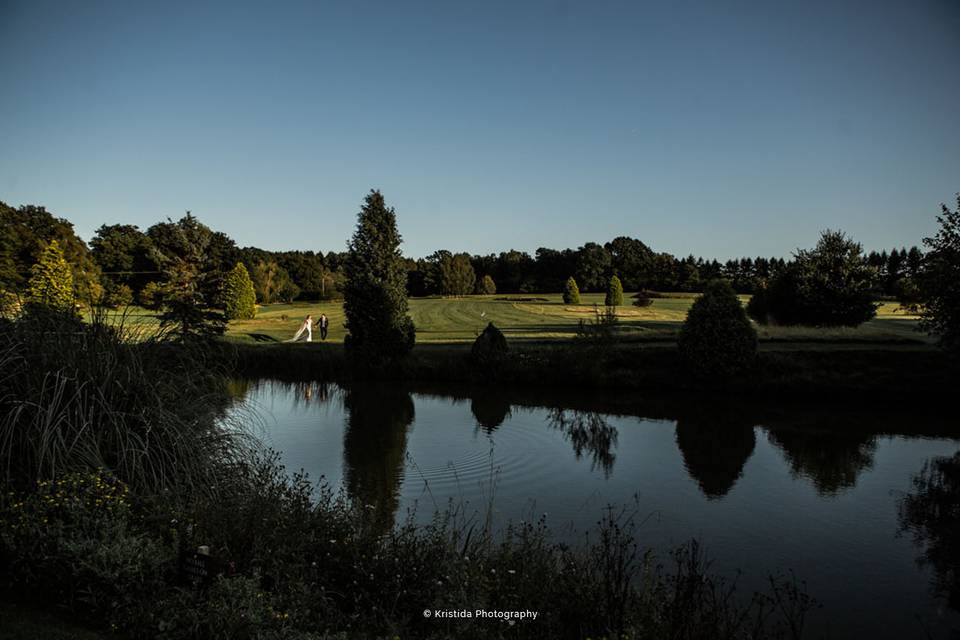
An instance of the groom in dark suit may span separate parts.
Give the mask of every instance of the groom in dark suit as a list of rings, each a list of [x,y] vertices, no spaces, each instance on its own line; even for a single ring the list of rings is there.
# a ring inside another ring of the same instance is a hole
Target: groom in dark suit
[[[325,314],[321,313],[318,322],[320,333],[321,340],[325,340],[327,336],[329,323],[329,319]]]

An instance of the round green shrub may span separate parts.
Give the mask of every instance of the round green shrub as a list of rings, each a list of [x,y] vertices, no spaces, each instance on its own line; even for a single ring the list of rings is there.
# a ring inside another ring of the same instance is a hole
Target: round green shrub
[[[474,360],[481,364],[490,364],[498,362],[506,356],[509,350],[508,344],[502,332],[491,322],[476,339],[471,350],[471,355]]]
[[[637,307],[650,307],[653,303],[653,299],[647,291],[643,290],[638,292],[632,296],[633,300],[633,305]]]
[[[757,351],[757,335],[746,314],[736,294],[728,282],[720,280],[709,282],[702,296],[694,302],[680,331],[678,343],[680,354],[684,364],[693,374],[702,377],[711,377],[737,375],[750,369],[755,363]]]

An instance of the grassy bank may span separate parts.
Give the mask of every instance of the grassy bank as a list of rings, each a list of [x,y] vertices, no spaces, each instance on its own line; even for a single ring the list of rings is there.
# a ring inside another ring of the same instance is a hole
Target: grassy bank
[[[415,298],[410,300],[410,314],[417,328],[417,344],[452,344],[472,342],[489,322],[494,322],[511,341],[562,342],[575,336],[580,320],[594,320],[595,305],[603,306],[603,294],[583,294],[581,305],[565,305],[560,295],[517,295],[471,296],[461,298]],[[901,344],[929,345],[929,338],[916,330],[918,317],[902,312],[896,303],[886,302],[879,307],[877,317],[857,328],[757,327],[762,344],[819,344],[825,347],[832,344],[867,343],[879,346]],[[260,306],[256,319],[230,322],[226,336],[233,341],[264,344],[283,341],[292,337],[305,316],[311,314],[315,319],[323,312],[330,318],[329,343],[342,343],[345,334],[342,304],[338,302],[278,304]],[[680,326],[697,294],[681,294],[656,298],[651,307],[639,308],[627,305],[617,308],[620,336],[623,340],[649,342],[674,341]],[[156,325],[155,313],[133,306],[126,310],[127,323],[148,327]]]

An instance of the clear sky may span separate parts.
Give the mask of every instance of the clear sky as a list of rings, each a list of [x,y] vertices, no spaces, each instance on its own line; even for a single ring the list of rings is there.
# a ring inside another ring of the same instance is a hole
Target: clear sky
[[[479,253],[544,246],[562,248],[629,234],[657,250],[722,258],[744,255],[785,255],[798,246],[811,246],[823,228],[843,228],[870,249],[914,244],[933,231],[940,202],[953,203],[960,188],[960,3],[956,0],[727,0],[632,2],[579,1],[187,2],[0,0],[0,199],[12,205],[39,204],[72,221],[86,240],[101,223],[149,224],[189,211],[246,245],[272,249],[343,250],[365,192],[376,186],[396,209],[406,254],[419,257],[439,248]]]

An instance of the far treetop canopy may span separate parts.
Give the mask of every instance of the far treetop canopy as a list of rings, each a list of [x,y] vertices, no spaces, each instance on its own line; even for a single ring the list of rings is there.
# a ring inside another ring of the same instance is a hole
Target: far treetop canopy
[[[144,231],[128,224],[101,225],[88,247],[74,232],[71,223],[41,208],[28,205],[14,208],[0,202],[0,289],[21,293],[44,246],[56,238],[73,273],[78,299],[115,291],[124,285],[137,302],[144,302],[164,279],[163,269],[182,249],[177,229],[188,228],[206,243],[202,268],[224,274],[241,261],[252,279],[258,302],[329,299],[342,296],[345,252],[270,251],[252,247],[239,248],[227,234],[210,229],[190,212],[177,221],[163,220]],[[408,294],[415,296],[434,295],[459,296],[481,291],[504,293],[562,292],[569,277],[574,278],[581,292],[606,292],[612,275],[618,276],[624,290],[701,291],[705,283],[718,278],[728,279],[738,293],[755,293],[789,262],[782,257],[747,257],[723,262],[695,256],[680,257],[656,251],[641,240],[621,235],[605,243],[587,242],[575,249],[539,248],[534,255],[512,249],[490,255],[473,255],[440,249],[423,259],[403,258]],[[923,255],[918,247],[869,252],[864,259],[875,272],[875,294],[895,295],[904,280],[918,277]],[[344,239],[323,238],[317,241],[328,246],[342,243]]]

